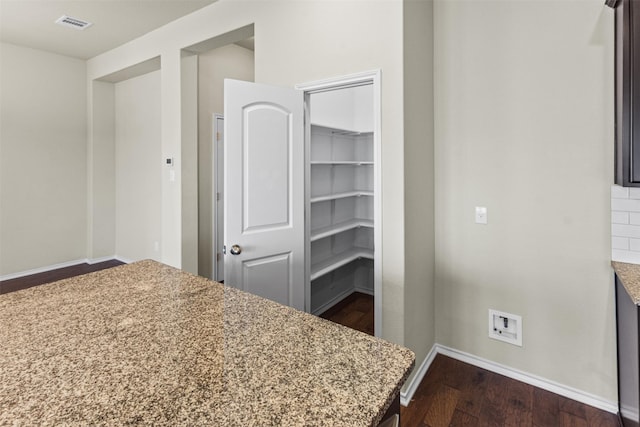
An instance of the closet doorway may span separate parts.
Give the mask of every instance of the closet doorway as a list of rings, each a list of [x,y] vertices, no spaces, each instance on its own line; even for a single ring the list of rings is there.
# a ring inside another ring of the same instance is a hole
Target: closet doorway
[[[222,217],[216,222],[216,199],[218,192],[222,201],[223,184],[219,182],[223,176],[222,172],[218,173],[218,165],[222,165],[222,157],[217,155],[216,131],[223,138],[223,130],[224,78],[232,78],[250,81],[254,80],[255,61],[253,24],[198,43],[184,49],[185,53],[197,56],[195,74],[197,81],[196,93],[194,97],[197,110],[197,120],[193,121],[197,129],[197,273],[201,276],[220,281],[224,279],[223,255],[218,249],[221,236]]]
[[[381,215],[380,134],[379,71],[328,80],[298,86],[305,94],[306,109],[307,183],[306,193],[307,279],[307,291],[309,308],[312,313],[344,323],[337,319],[344,318],[347,325],[379,336],[381,331],[382,294],[381,289]],[[373,325],[368,324],[373,309]]]
[[[320,315],[356,292],[374,295],[374,331],[380,335],[382,298],[381,288],[380,113],[380,71],[374,71],[297,86],[295,90],[237,81],[225,81],[225,194],[225,209],[224,244],[226,248],[224,273],[226,284]],[[291,242],[283,247],[283,238],[265,237],[267,233],[286,233]],[[270,180],[279,184],[269,185]],[[301,189],[297,183],[305,183]]]

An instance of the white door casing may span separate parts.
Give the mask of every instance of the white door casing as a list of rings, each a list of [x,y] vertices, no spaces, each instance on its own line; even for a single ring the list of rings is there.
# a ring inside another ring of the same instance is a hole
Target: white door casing
[[[220,114],[213,114],[212,155],[213,174],[212,179],[214,186],[212,198],[213,202],[212,211],[213,222],[212,227],[214,239],[213,237],[212,251],[213,280],[221,282],[224,281],[224,260],[223,256],[224,234],[224,150],[224,117]]]
[[[225,146],[224,154],[225,233],[225,284],[244,290],[301,310],[305,309],[304,250],[304,168],[303,93],[298,90],[225,79],[224,122]],[[240,247],[240,254],[234,255],[233,246]]]

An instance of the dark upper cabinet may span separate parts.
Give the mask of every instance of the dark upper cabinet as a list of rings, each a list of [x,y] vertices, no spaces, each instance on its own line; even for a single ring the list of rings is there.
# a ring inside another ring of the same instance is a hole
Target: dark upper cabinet
[[[616,141],[616,174],[615,179],[616,183],[625,186],[640,186],[640,0],[607,0],[607,4],[615,6],[615,54],[616,68],[615,73]]]

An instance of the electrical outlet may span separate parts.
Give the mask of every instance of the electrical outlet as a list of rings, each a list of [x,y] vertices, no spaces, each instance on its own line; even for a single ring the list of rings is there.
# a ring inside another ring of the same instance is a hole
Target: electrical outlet
[[[496,310],[489,309],[489,338],[498,340],[522,347],[522,317],[520,316]]]

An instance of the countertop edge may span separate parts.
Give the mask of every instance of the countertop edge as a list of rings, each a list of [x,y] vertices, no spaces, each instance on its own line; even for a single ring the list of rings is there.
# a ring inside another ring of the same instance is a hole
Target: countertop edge
[[[373,427],[377,426],[382,420],[383,417],[389,409],[398,395],[400,395],[402,388],[412,372],[415,367],[415,354],[412,350],[411,352],[413,355],[413,360],[410,366],[406,370],[401,379],[396,386],[395,390],[389,397],[385,404],[381,408],[379,412],[374,421]]]
[[[625,289],[627,294],[635,305],[640,305],[640,265],[621,262],[619,261],[610,261],[616,275],[619,279]]]

